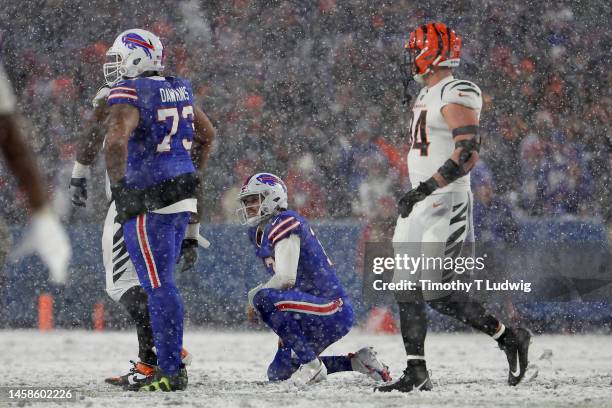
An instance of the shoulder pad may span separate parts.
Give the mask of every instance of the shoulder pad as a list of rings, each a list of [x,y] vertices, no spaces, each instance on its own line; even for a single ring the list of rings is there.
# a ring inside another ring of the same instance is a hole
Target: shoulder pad
[[[120,82],[116,84],[111,88],[110,88],[107,100],[110,104],[116,101],[125,101],[134,104],[139,100],[138,94],[137,81],[132,79],[128,79]]]
[[[96,109],[103,104],[108,96],[111,88],[106,85],[103,85],[97,92],[95,96],[92,101],[93,108]]]
[[[292,233],[298,232],[300,227],[303,223],[303,218],[293,211],[285,211],[272,218],[267,234],[268,241],[273,245],[280,240],[287,237]]]
[[[462,80],[455,80],[444,85],[441,90],[441,96],[442,106],[453,103],[454,104],[458,104],[479,111],[482,107],[482,96],[480,88],[470,81]]]

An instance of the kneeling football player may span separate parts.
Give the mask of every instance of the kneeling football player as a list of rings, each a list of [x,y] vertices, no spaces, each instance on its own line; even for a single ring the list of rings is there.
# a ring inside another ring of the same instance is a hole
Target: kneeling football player
[[[257,316],[280,337],[277,353],[268,368],[268,378],[272,381],[292,380],[300,384],[308,384],[324,380],[328,374],[344,371],[359,371],[378,381],[391,381],[388,368],[377,359],[375,351],[370,347],[363,348],[355,353],[339,356],[319,356],[325,349],[342,338],[350,331],[354,319],[352,305],[336,275],[335,269],[306,219],[295,212],[287,209],[287,189],[281,179],[270,173],[259,173],[250,177],[243,185],[239,197],[242,223],[250,226],[249,235],[257,256],[261,258],[266,269],[272,275],[269,280],[249,291],[247,315],[251,321]]]

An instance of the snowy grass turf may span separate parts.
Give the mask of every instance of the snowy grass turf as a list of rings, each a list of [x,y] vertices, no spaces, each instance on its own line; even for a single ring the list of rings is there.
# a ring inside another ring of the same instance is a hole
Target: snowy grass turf
[[[539,366],[539,376],[528,383],[512,389],[506,385],[507,367],[504,356],[491,339],[479,334],[429,334],[427,342],[428,364],[436,390],[427,393],[387,394],[373,393],[374,381],[357,373],[342,373],[329,376],[326,382],[302,390],[283,382],[274,384],[265,381],[266,368],[275,351],[277,338],[270,332],[187,330],[185,344],[195,358],[189,369],[189,388],[186,392],[152,394],[124,392],[102,381],[107,376],[125,373],[136,353],[136,335],[131,332],[115,332],[57,331],[48,333],[26,330],[15,331],[0,331],[0,366],[2,370],[1,386],[58,386],[75,387],[80,390],[79,401],[61,404],[72,407],[189,406],[224,407],[320,407],[546,407],[577,406],[581,407],[612,406],[612,337],[603,335],[537,336],[532,343],[531,361]],[[374,345],[381,358],[391,367],[394,378],[399,376],[405,364],[403,347],[400,336],[371,335],[355,330],[344,339],[330,348],[326,354],[344,354],[366,345]],[[552,351],[552,358],[538,359],[548,349]]]

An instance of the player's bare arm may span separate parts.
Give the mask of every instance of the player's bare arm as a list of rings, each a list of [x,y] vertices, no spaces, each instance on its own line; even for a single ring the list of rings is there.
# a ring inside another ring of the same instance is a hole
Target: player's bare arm
[[[193,144],[191,150],[191,157],[199,177],[201,177],[211,149],[213,141],[216,135],[216,131],[212,123],[205,113],[198,107],[194,107],[194,127]],[[203,210],[203,199],[198,199],[198,210],[197,214],[193,214],[190,223],[194,223],[200,222]],[[200,182],[200,188],[198,192],[198,197],[202,197],[201,186]]]
[[[124,104],[113,105],[109,108],[108,125],[108,130],[106,135],[105,158],[108,173],[112,183],[119,183],[121,179],[125,176],[127,163],[127,149],[129,137],[138,125],[140,117],[138,109],[130,105]]]
[[[108,112],[108,108],[102,100],[94,110],[92,117],[87,121],[83,132],[77,143],[76,150],[76,161],[85,166],[91,166],[101,149],[104,141],[106,126],[105,124]]]
[[[449,104],[443,107],[441,111],[453,135],[453,139],[455,143],[455,149],[450,158],[459,167],[462,174],[467,174],[474,166],[478,160],[479,156],[479,143],[477,133],[477,128],[479,123],[479,119],[476,111],[467,107],[457,104]],[[440,188],[452,182],[448,180],[438,171],[433,176]]]
[[[87,182],[90,172],[90,167],[94,162],[103,145],[106,127],[106,121],[108,110],[104,98],[98,98],[98,94],[94,102],[95,106],[92,117],[87,120],[80,138],[78,139],[76,149],[76,158],[71,177],[69,188],[72,204],[78,207],[85,207],[87,200]],[[102,93],[102,90],[97,93]]]
[[[29,207],[35,212],[43,207],[48,202],[48,197],[42,183],[41,178],[31,151],[29,147],[23,139],[19,130],[16,117],[12,115],[0,115],[0,147],[4,156],[7,166],[17,179],[21,188],[25,193],[28,200]]]
[[[200,172],[202,171],[208,158],[212,145],[214,139],[216,135],[216,131],[212,123],[205,113],[198,107],[194,107],[194,133],[193,144],[191,152],[192,159],[197,170]]]
[[[181,246],[181,261],[178,270],[183,271],[190,269],[197,263],[198,257],[197,249],[199,245],[206,248],[210,245],[208,241],[200,235],[199,229],[204,205],[201,177],[211,149],[213,141],[216,135],[216,130],[210,120],[200,107],[194,107],[194,122],[193,143],[191,149],[191,157],[200,181],[197,191],[197,213],[192,213],[186,234]]]
[[[30,224],[20,241],[11,253],[11,257],[14,261],[32,253],[37,253],[49,268],[49,279],[56,283],[65,284],[68,274],[67,267],[71,254],[70,242],[57,216],[48,204],[49,199],[46,191],[34,157],[30,148],[24,139],[19,127],[18,118],[15,112],[15,96],[0,64],[0,145],[7,167],[17,179],[21,189],[25,192],[31,212]]]

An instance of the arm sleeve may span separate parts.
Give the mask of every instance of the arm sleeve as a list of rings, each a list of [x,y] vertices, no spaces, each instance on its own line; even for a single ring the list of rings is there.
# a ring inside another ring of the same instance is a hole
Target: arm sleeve
[[[265,288],[282,289],[295,284],[300,253],[300,238],[296,235],[290,235],[289,237],[277,242],[275,250],[275,261],[274,268],[275,274],[266,282],[255,287],[248,292],[248,304],[254,309],[253,300],[258,291]]]
[[[474,110],[479,111],[482,109],[482,94],[480,89],[473,83],[469,81],[457,81],[459,82],[449,84],[442,94],[442,102],[441,107],[445,106],[448,104],[458,104]]]
[[[130,82],[126,83],[120,83],[116,85],[111,88],[108,94],[107,103],[109,107],[115,104],[128,104],[132,105],[136,107],[140,107],[140,99],[136,87]]]
[[[0,114],[11,114],[15,112],[16,99],[12,89],[12,87],[5,73],[4,69],[0,64]]]
[[[282,289],[295,284],[300,253],[300,239],[298,235],[293,234],[288,237],[278,242],[275,247],[275,261],[274,266],[275,274],[270,280],[263,285],[263,288],[267,288]]]

